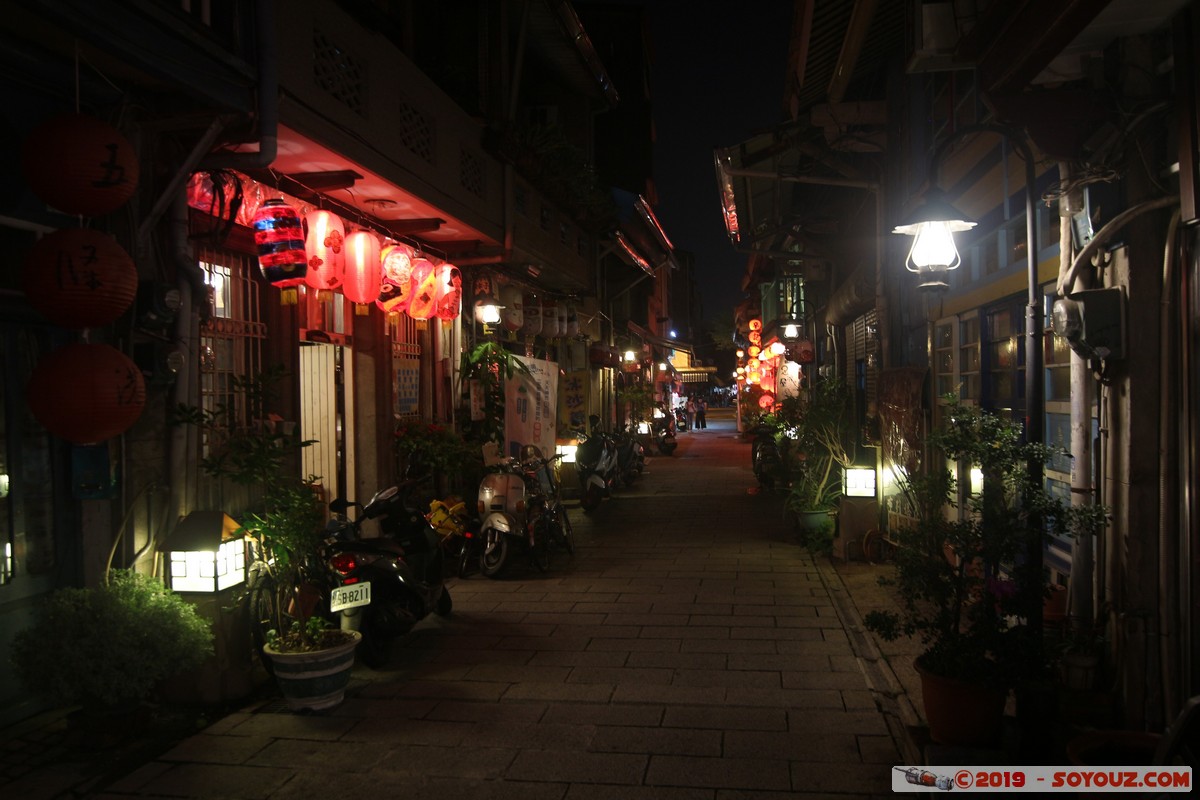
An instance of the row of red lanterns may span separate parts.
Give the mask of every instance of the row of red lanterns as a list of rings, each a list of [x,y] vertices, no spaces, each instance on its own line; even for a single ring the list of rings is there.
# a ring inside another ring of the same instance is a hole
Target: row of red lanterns
[[[69,215],[100,216],[116,211],[132,197],[139,180],[139,163],[134,148],[116,128],[97,118],[80,114],[65,114],[46,119],[26,138],[21,155],[22,172],[31,191],[49,206]],[[119,350],[106,344],[79,342],[54,350],[39,360],[27,384],[27,402],[35,418],[51,433],[77,445],[97,444],[125,432],[140,416],[146,399],[142,370]],[[30,305],[54,325],[69,329],[95,328],[114,322],[130,307],[136,295],[138,279],[134,261],[113,237],[93,230],[72,228],[55,231],[41,238],[29,252],[22,274],[22,285]]]
[[[370,231],[360,230],[346,233],[342,219],[325,210],[315,210],[307,215],[308,230],[306,235],[299,213],[280,197],[266,201],[256,212],[253,224],[260,268],[265,278],[282,291],[282,304],[293,304],[297,301],[296,287],[304,285],[316,291],[323,300],[337,288],[355,305],[357,314],[365,314],[372,303],[390,313],[404,312],[418,321],[433,318],[454,319],[460,314],[462,289],[461,272],[451,263],[436,264],[402,243],[391,243],[382,247],[378,237]]]

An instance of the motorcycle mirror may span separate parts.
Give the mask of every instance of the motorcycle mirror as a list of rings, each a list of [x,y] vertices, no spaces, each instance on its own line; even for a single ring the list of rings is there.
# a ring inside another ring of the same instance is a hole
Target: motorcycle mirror
[[[336,498],[329,503],[330,510],[339,514],[344,514],[353,504],[343,498]]]

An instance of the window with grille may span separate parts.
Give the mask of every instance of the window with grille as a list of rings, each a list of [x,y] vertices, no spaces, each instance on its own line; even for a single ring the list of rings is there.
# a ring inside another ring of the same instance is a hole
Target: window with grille
[[[259,285],[253,281],[251,270],[257,267],[254,257],[223,251],[203,250],[199,256],[208,292],[209,316],[201,325],[199,345],[200,405],[206,412],[229,409],[224,417],[231,426],[245,427],[251,424],[251,411],[244,393],[238,389],[238,382],[260,374],[263,368],[262,345],[266,337],[266,326],[260,315]],[[210,502],[221,503],[221,487],[213,480],[201,475],[200,496]],[[212,443],[206,440],[201,442],[202,457],[209,457]]]

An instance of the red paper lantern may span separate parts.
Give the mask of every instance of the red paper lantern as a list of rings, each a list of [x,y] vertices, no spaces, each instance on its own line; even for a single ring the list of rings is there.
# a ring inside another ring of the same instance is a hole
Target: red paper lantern
[[[457,318],[460,313],[462,290],[461,271],[451,263],[444,263],[437,268],[437,289],[436,314],[440,319],[449,320]]]
[[[380,296],[381,282],[380,244],[375,235],[367,231],[356,231],[346,236],[345,271],[343,282],[343,293],[347,299],[355,304],[355,314],[366,315],[369,309],[369,304],[376,302]]]
[[[77,445],[95,444],[122,434],[140,417],[145,401],[145,388],[142,373],[136,364],[117,349],[105,344],[75,343],[56,350],[41,359],[31,375],[27,389],[28,405],[36,419],[53,434]]]
[[[30,304],[53,324],[66,328],[77,329],[104,326],[118,319],[132,303],[137,291],[138,277],[133,261],[113,237],[93,230],[81,229],[65,229],[45,235],[32,248],[26,260],[22,278],[23,287]]]
[[[437,273],[433,264],[425,258],[418,258],[413,262],[412,277],[412,294],[410,299],[408,312],[411,317],[418,320],[427,320],[435,315],[437,299]]]
[[[111,213],[126,203],[136,190],[139,174],[137,155],[129,141],[114,127],[94,117],[80,114],[64,114],[49,118],[36,127],[26,140],[22,152],[22,171],[31,189],[44,202],[64,213],[97,216]]]
[[[383,248],[381,255],[381,267],[382,271],[380,292],[376,304],[387,313],[407,312],[411,295],[412,285],[413,250],[405,244],[391,244]]]
[[[305,243],[305,251],[307,255],[306,285],[318,291],[317,300],[324,301],[332,299],[333,290],[342,284],[344,268],[344,227],[340,218],[326,210],[318,210],[308,215],[308,233]]]
[[[304,247],[304,238],[299,214],[282,199],[277,198],[266,201],[259,209],[254,218],[255,241],[258,251],[259,266],[265,278],[275,286],[281,289],[281,305],[295,305],[297,300],[296,286],[304,282],[307,268],[307,257]]]

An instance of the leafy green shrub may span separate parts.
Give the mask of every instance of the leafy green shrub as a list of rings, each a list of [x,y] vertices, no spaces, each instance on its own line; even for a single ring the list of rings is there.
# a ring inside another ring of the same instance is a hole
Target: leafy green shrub
[[[56,591],[39,607],[36,623],[15,635],[11,655],[19,678],[27,688],[64,705],[76,704],[112,706],[146,699],[162,680],[199,665],[212,651],[213,632],[192,605],[164,587],[157,579],[127,570],[113,570],[106,584],[93,588],[67,588]]]

